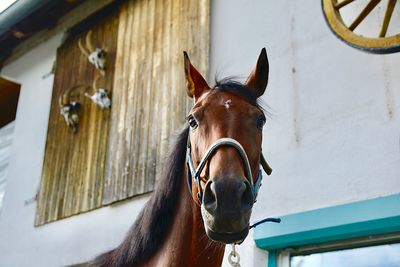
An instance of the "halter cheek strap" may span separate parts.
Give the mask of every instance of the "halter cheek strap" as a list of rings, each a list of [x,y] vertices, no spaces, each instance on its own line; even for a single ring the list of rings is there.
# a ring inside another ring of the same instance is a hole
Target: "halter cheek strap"
[[[255,184],[253,181],[251,170],[248,158],[246,153],[244,149],[240,143],[234,139],[230,138],[223,138],[219,139],[210,146],[207,150],[204,156],[197,167],[197,168],[194,167],[192,157],[190,141],[190,138],[188,138],[187,147],[187,152],[188,180],[188,185],[190,193],[192,194],[192,177],[195,182],[198,191],[197,195],[200,205],[202,202],[202,192],[200,182],[200,176],[207,162],[212,156],[217,149],[222,146],[227,146],[234,147],[239,153],[244,165],[246,179],[248,180],[251,186],[255,202],[256,201],[257,195],[260,187],[261,187],[262,176],[262,172],[263,171],[259,170]],[[270,175],[272,171],[261,152],[260,159],[260,164],[268,175]]]

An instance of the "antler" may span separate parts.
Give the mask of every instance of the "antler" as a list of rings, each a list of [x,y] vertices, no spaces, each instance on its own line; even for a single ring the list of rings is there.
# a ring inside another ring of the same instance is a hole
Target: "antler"
[[[84,88],[88,86],[81,84],[79,84],[71,87],[64,92],[59,98],[59,106],[61,107],[69,103],[70,101],[71,95],[73,91],[79,88],[83,87]]]
[[[69,89],[62,93],[62,95],[60,95],[59,100],[59,104],[60,108],[69,103],[71,91],[72,88]]]
[[[90,30],[86,35],[86,46],[90,52],[88,53],[95,51],[95,47],[93,46],[91,37],[92,35],[92,30]]]
[[[97,77],[93,80],[92,87],[91,87],[94,94],[96,92],[98,88],[97,85],[97,81],[99,80],[100,76],[95,76]],[[91,98],[91,96],[92,95],[88,94],[85,90],[84,95],[87,97]],[[90,88],[88,85],[88,89]]]
[[[98,80],[103,77],[101,76],[95,76],[97,77],[93,80],[92,87],[93,91],[96,92],[100,89],[98,87],[97,84]],[[103,90],[108,94],[111,92],[109,90],[105,88],[100,88]],[[86,92],[85,95],[87,94]]]
[[[87,51],[83,46],[81,42],[81,38],[79,38],[78,45],[79,48],[83,54],[87,57],[89,56],[90,52]]]
[[[92,33],[92,30],[91,30],[86,34],[85,39],[85,43],[86,47],[84,47],[82,43],[81,38],[79,38],[78,45],[82,53],[87,57],[94,51],[95,51],[95,49],[92,43],[91,37]]]

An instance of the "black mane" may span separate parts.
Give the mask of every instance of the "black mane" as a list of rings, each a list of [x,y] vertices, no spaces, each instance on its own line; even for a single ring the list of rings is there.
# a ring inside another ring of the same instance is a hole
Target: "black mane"
[[[254,93],[253,89],[242,83],[236,80],[232,77],[228,77],[221,80],[216,79],[216,83],[214,87],[211,89],[215,90],[219,90],[229,92],[237,95],[241,97],[251,104],[260,108],[261,109],[263,109],[258,101],[257,97]]]
[[[116,248],[99,256],[91,264],[91,266],[104,267],[117,267],[134,266],[139,263],[148,258],[156,251],[164,238],[171,223],[178,199],[181,182],[181,176],[184,171],[185,163],[187,138],[189,129],[185,128],[178,137],[167,160],[168,164],[165,165],[162,173],[155,190],[130,229],[124,241]]]

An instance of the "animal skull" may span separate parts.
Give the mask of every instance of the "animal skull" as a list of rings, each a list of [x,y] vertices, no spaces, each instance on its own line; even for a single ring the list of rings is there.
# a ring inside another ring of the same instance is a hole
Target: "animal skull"
[[[98,88],[94,94],[90,96],[89,94],[85,93],[85,96],[89,97],[90,99],[102,109],[107,109],[111,107],[111,99],[109,98],[106,90],[102,88]]]
[[[97,70],[98,69],[101,70],[105,70],[106,60],[106,53],[103,49],[99,48],[96,48],[95,51],[91,52],[88,57],[89,62],[95,66]]]
[[[71,129],[72,127],[73,132],[76,132],[79,121],[79,117],[78,112],[80,108],[80,103],[76,102],[77,101],[73,101],[63,105],[62,106],[60,110],[60,114],[63,116],[66,123]]]
[[[89,62],[94,65],[97,69],[101,71],[103,75],[106,67],[106,52],[104,49],[100,48],[95,48],[92,43],[91,36],[93,31],[89,31],[86,35],[85,42],[85,46],[82,45],[81,39],[79,39],[78,44],[79,48],[83,54],[87,57]]]

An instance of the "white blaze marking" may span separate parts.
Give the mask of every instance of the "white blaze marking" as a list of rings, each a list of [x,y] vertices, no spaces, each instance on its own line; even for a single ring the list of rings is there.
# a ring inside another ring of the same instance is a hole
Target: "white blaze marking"
[[[227,108],[225,109],[229,109],[232,102],[232,101],[233,100],[229,99],[225,101],[224,106]]]

